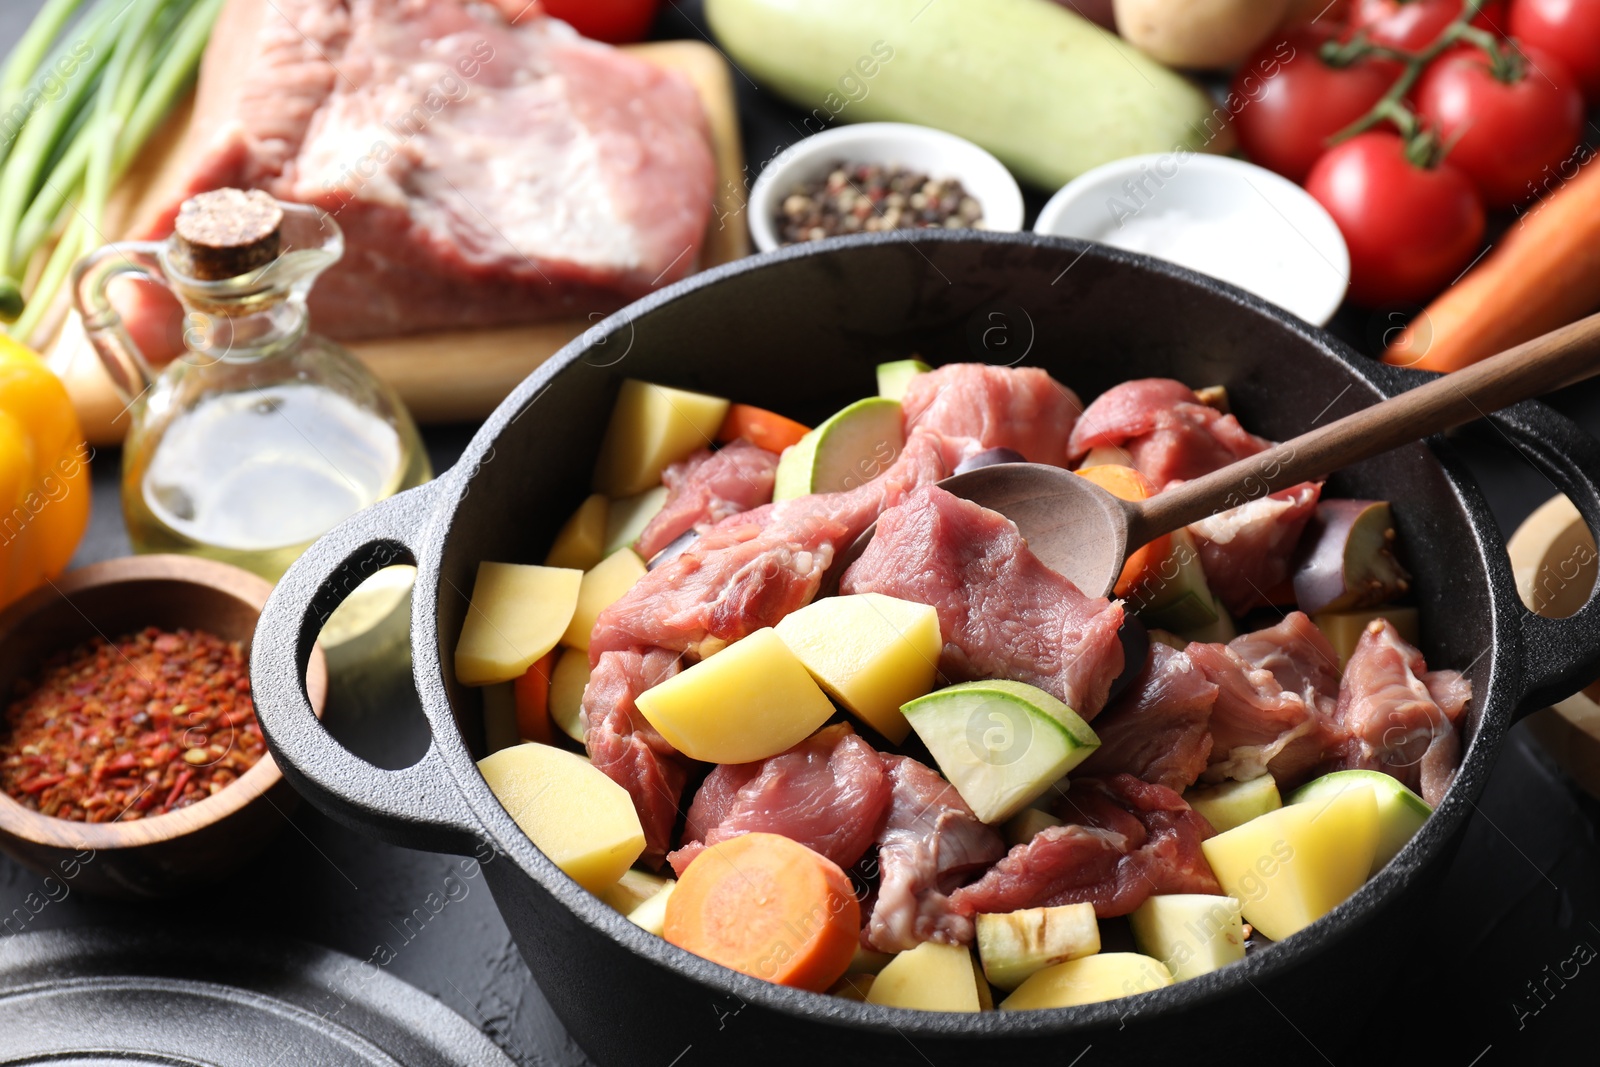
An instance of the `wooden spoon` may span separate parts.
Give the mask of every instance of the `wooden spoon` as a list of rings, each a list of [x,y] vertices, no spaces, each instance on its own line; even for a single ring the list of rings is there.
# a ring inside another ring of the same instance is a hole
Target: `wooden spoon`
[[[1059,467],[1030,463],[997,464],[941,480],[940,487],[1006,516],[1016,524],[1033,553],[1091,596],[1108,596],[1130,552],[1164,534],[1301,482],[1323,479],[1339,468],[1477,419],[1489,412],[1600,374],[1600,317],[1599,313],[1428,383],[1140,502],[1123,501],[1085,478]],[[832,569],[835,583],[875,533],[875,524],[857,540]]]

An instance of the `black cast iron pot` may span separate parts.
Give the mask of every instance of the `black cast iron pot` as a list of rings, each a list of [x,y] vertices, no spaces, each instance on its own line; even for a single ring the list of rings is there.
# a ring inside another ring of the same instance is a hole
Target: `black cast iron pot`
[[[252,667],[259,718],[286,779],[332,817],[399,845],[495,857],[484,869],[498,905],[544,993],[578,1042],[601,1064],[683,1063],[1068,1064],[1090,1044],[1105,1052],[1237,1062],[1242,1045],[1298,1043],[1289,1026],[1324,1051],[1363,1034],[1362,1017],[1405,1010],[1377,996],[1386,977],[1427,961],[1405,958],[1408,923],[1427,902],[1466,824],[1506,730],[1521,713],[1568,695],[1600,673],[1600,598],[1562,622],[1530,616],[1517,599],[1501,539],[1483,499],[1443,443],[1407,447],[1339,473],[1330,494],[1392,500],[1415,579],[1428,663],[1466,669],[1474,686],[1465,763],[1446,800],[1402,854],[1347,902],[1309,929],[1217,973],[1134,998],[1073,1009],[961,1016],[885,1009],[773,986],[694,957],[637,928],[568,879],[529,842],[494,798],[473,763],[483,753],[479,696],[454,682],[449,668],[479,561],[539,562],[560,524],[589,491],[590,469],[620,381],[629,376],[714,393],[814,421],[874,390],[873,365],[916,353],[928,360],[1040,365],[1087,400],[1123,379],[1170,375],[1195,386],[1223,384],[1246,426],[1281,440],[1425,380],[1357,356],[1324,333],[1226,285],[1139,256],[1059,238],[938,233],[852,237],[783,251],[698,275],[619,312],[539,368],[487,420],[458,465],[433,482],[365,510],[318,541],[279,582],[255,635]],[[433,737],[423,757],[405,770],[378,769],[344,750],[313,715],[304,693],[304,667],[321,623],[351,587],[381,566],[406,560],[419,566],[411,624],[415,680]],[[1550,409],[1528,402],[1494,421],[1600,528],[1600,445]]]

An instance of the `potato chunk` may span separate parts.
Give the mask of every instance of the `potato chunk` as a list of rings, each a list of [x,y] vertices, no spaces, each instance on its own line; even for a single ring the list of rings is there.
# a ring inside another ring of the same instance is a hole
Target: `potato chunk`
[[[911,727],[899,707],[931,691],[942,644],[937,612],[933,607],[874,593],[828,597],[789,614],[776,625],[776,631],[827,693],[893,743],[903,742]]]
[[[692,759],[713,763],[745,764],[783,752],[816,731],[833,714],[833,705],[773,629],[763,628],[638,696],[637,708],[671,745]]]
[[[630,379],[623,381],[595,466],[593,490],[614,498],[642,493],[658,484],[665,467],[713,441],[724,420],[730,402],[725,399]]]
[[[560,641],[576,611],[583,572],[573,569],[489,562],[479,564],[470,604],[455,654],[456,678],[464,685],[480,686],[516,679]]]
[[[643,852],[645,835],[629,794],[584,757],[542,744],[528,743],[501,750],[479,762],[479,768],[496,797],[522,830],[551,861],[591,893],[599,895],[612,888]]]

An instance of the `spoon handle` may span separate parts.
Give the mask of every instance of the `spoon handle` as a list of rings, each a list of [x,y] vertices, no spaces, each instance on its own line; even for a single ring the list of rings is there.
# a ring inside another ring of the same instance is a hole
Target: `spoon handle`
[[[1186,525],[1300,483],[1320,479],[1345,466],[1472,421],[1503,407],[1600,374],[1600,314],[1596,314],[1357,412],[1129,507],[1129,545],[1139,545]]]

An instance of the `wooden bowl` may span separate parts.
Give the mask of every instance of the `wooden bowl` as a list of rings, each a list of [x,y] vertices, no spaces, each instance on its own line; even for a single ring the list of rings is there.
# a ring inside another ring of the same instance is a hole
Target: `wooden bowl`
[[[1519,592],[1530,610],[1555,618],[1568,617],[1584,605],[1600,574],[1600,558],[1592,532],[1567,496],[1557,495],[1531,514],[1508,541],[1508,551]],[[1529,718],[1529,728],[1564,769],[1590,793],[1600,798],[1600,681]]]
[[[172,812],[128,822],[85,823],[44,816],[0,792],[0,847],[37,873],[84,891],[123,897],[154,897],[225,876],[259,852],[281,828],[296,798],[268,753],[242,776],[213,796]],[[83,567],[17,601],[0,614],[0,699],[8,706],[18,680],[34,672],[49,655],[100,635],[110,639],[147,627],[204,629],[226,640],[243,642],[247,655],[258,618],[273,585],[235,566],[192,556],[148,555],[121,558]],[[321,716],[327,691],[327,666],[320,648],[313,650],[305,685],[314,710]]]

